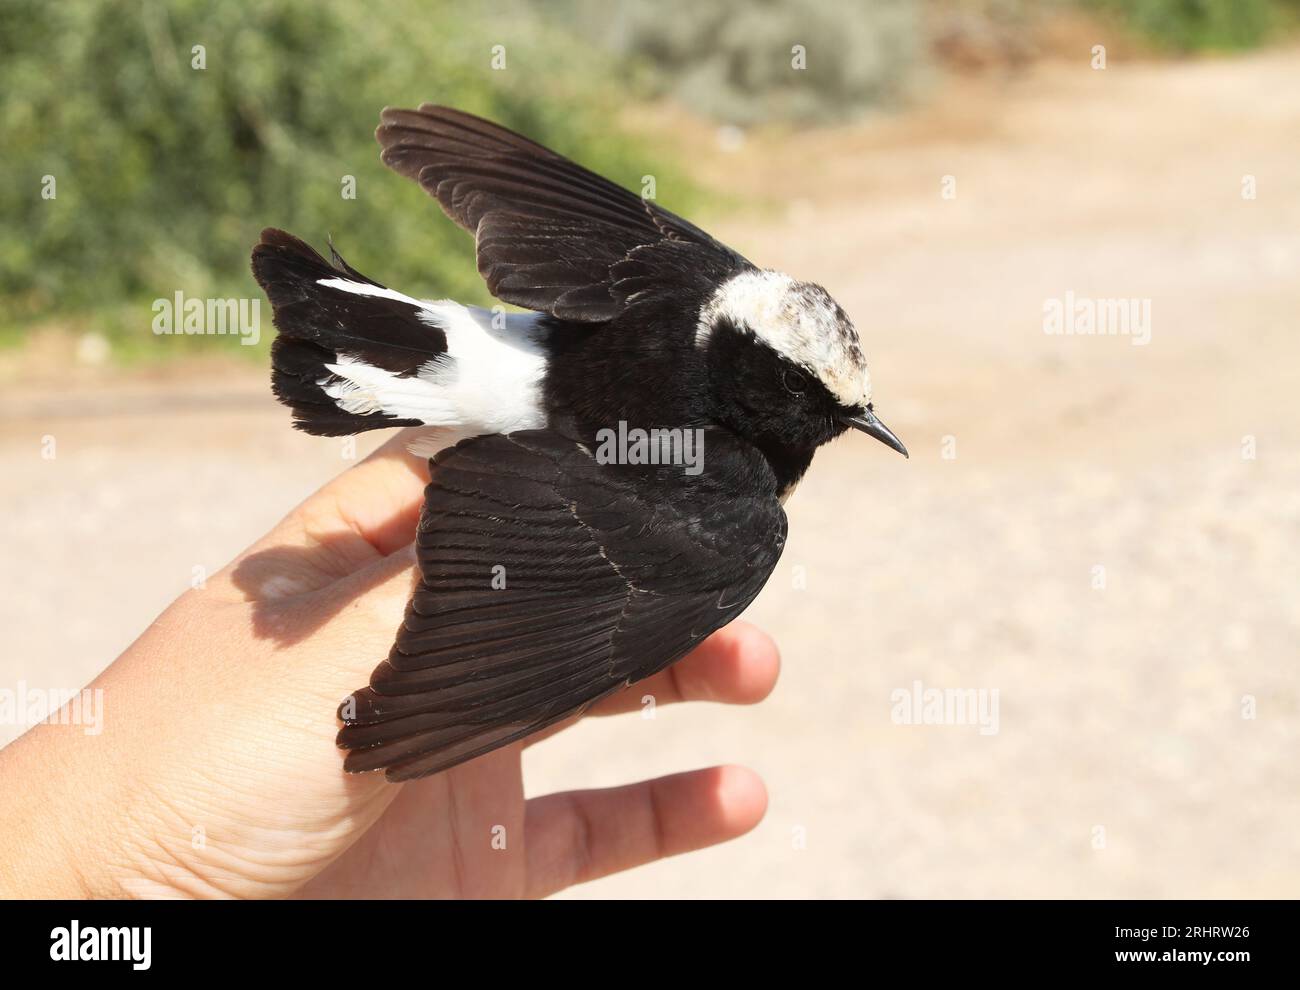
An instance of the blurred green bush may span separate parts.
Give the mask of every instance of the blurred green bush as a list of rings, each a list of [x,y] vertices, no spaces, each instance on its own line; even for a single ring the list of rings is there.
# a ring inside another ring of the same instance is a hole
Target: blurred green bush
[[[874,0],[870,4],[831,0],[661,0],[652,4],[633,0],[569,0],[578,13],[574,21],[594,27],[620,57],[624,70],[650,95],[670,95],[698,111],[741,126],[774,119],[814,124],[844,118],[862,109],[896,100],[924,58],[926,41],[920,0]]]
[[[371,135],[381,107],[434,100],[484,114],[544,141],[634,189],[652,172],[665,205],[687,213],[698,196],[672,166],[611,126],[626,96],[670,96],[732,125],[780,119],[808,123],[843,117],[898,96],[935,48],[936,11],[960,14],[959,25],[996,21],[1014,32],[1028,22],[1028,0],[886,0],[855,4],[837,0],[560,0],[542,5],[510,0],[473,4],[426,0],[363,4],[350,0],[86,0],[0,0],[0,339],[14,339],[31,324],[56,319],[108,333],[121,351],[177,352],[152,346],[150,301],[159,297],[255,297],[247,256],[262,226],[282,226],[322,247],[328,233],[353,265],[378,280],[417,294],[486,302],[468,241],[415,186],[382,168]],[[1046,12],[1073,4],[1109,13],[1174,51],[1254,45],[1295,23],[1300,0],[1050,0]],[[355,200],[343,196],[344,176],[355,178]],[[55,199],[43,198],[47,175],[55,181]],[[202,46],[205,68],[195,68],[195,46]]]
[[[1159,47],[1176,52],[1241,50],[1259,45],[1278,33],[1295,28],[1300,8],[1300,0],[1083,0],[1083,5],[1109,14],[1147,38]]]
[[[871,0],[710,0],[556,0],[568,17],[618,53],[623,74],[649,96],[669,96],[700,112],[740,126],[776,119],[805,124],[846,119],[868,108],[897,101],[931,59],[945,60],[951,47],[968,51],[984,46],[1011,65],[1029,57],[1034,25],[1072,8],[1098,12],[1168,51],[1234,50],[1256,46],[1295,28],[1300,20],[1300,0]],[[800,71],[791,71],[796,45],[806,54]]]
[[[249,252],[263,226],[282,226],[323,249],[327,233],[350,263],[378,280],[421,295],[487,300],[473,264],[472,244],[416,185],[385,170],[372,135],[382,106],[443,102],[491,117],[560,149],[636,190],[644,173],[656,173],[659,198],[685,211],[690,190],[641,145],[610,130],[618,103],[608,64],[598,52],[582,48],[520,4],[469,5],[427,0],[361,4],[348,0],[289,0],[279,3],[214,3],[209,0],[103,0],[85,3],[7,0],[0,4],[0,156],[0,328],[10,331],[57,314],[93,314],[89,324],[113,337],[119,349],[151,344],[149,301],[182,290],[188,297],[258,295],[248,269]],[[55,177],[55,199],[42,199],[43,176]],[[356,199],[343,198],[343,176],[355,176]],[[504,46],[505,69],[491,67],[496,45]],[[207,68],[193,68],[194,46],[202,45]]]

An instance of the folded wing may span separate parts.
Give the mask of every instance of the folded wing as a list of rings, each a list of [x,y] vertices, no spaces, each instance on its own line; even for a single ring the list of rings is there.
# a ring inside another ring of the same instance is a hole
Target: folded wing
[[[345,765],[349,772],[385,768],[391,780],[404,780],[435,773],[540,730],[669,665],[746,608],[770,576],[784,545],[787,521],[773,490],[756,497],[705,494],[674,505],[643,500],[622,469],[598,465],[583,445],[551,429],[469,439],[435,458],[416,545],[421,578],[389,657],[376,668],[370,684],[342,704],[339,744],[350,751]]]

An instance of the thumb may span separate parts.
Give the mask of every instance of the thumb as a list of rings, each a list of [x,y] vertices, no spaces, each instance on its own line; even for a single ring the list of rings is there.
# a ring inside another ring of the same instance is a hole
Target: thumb
[[[326,623],[332,666],[338,668],[330,678],[331,683],[342,688],[341,697],[367,683],[374,668],[388,654],[404,616],[406,606],[420,579],[415,554],[415,544],[411,543],[319,591],[321,610],[330,616]],[[318,658],[308,657],[304,661],[311,663]]]

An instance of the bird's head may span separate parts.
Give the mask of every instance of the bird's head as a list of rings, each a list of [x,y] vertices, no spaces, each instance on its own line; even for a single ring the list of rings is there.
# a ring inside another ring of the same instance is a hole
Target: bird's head
[[[795,280],[784,273],[749,269],[723,283],[701,310],[695,343],[706,352],[715,417],[725,425],[769,453],[810,456],[816,448],[852,427],[872,436],[906,456],[904,444],[876,417],[872,407],[871,383],[857,332],[846,313],[821,286]]]

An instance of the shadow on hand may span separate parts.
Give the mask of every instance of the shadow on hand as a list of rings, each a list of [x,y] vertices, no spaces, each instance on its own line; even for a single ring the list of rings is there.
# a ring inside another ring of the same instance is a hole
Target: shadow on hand
[[[367,561],[356,561],[355,534],[339,534],[311,547],[281,546],[253,553],[241,560],[232,573],[231,580],[252,605],[254,635],[260,639],[270,639],[282,646],[298,643],[315,632],[358,598],[385,581],[390,575],[370,565],[386,559],[377,553]],[[333,586],[348,579],[350,595],[340,594]],[[321,568],[322,559],[340,562],[338,568]],[[380,651],[386,655],[390,643],[384,643]],[[412,588],[418,578],[412,567]],[[368,572],[363,580],[358,580],[358,572]]]

